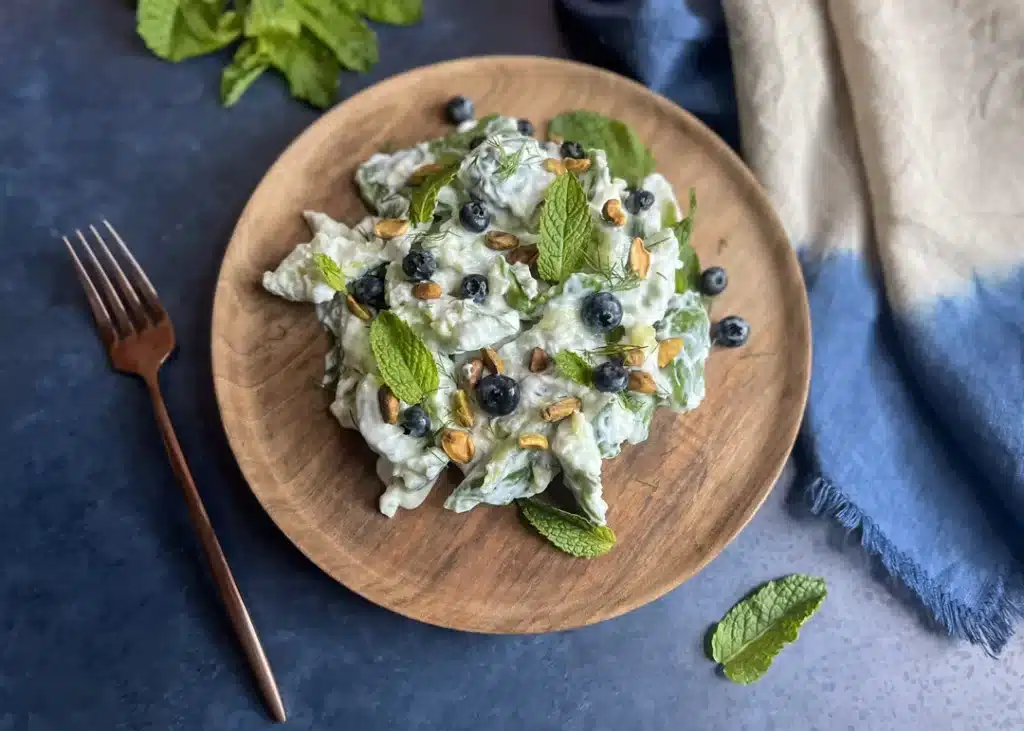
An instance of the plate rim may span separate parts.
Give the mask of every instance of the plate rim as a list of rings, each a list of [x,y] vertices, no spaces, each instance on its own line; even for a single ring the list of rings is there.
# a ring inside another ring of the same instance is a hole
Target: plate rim
[[[376,82],[341,101],[302,129],[279,153],[252,190],[234,225],[218,266],[210,318],[211,371],[220,422],[236,464],[250,492],[279,531],[322,572],[349,591],[388,611],[425,624],[463,632],[500,635],[530,635],[581,628],[619,617],[663,597],[705,569],[748,525],[776,486],[795,445],[809,396],[812,356],[812,334],[807,289],[795,250],[776,209],[762,185],[738,153],[695,115],[661,94],[630,78],[606,69],[570,59],[535,55],[483,54],[442,61],[411,68]],[[792,326],[805,334],[799,369],[803,374],[798,403],[801,417],[794,420],[784,438],[785,454],[768,473],[773,476],[718,549],[707,553],[689,572],[682,572],[671,580],[650,586],[646,591],[633,592],[623,601],[606,611],[573,622],[540,629],[517,630],[443,622],[438,616],[417,610],[415,604],[405,603],[397,606],[380,601],[372,593],[353,586],[339,578],[294,538],[288,528],[293,526],[288,513],[275,514],[259,491],[254,488],[239,456],[242,446],[228,428],[225,418],[226,387],[223,368],[218,365],[218,312],[225,296],[221,284],[229,252],[259,190],[295,148],[307,137],[346,107],[379,90],[380,86],[419,75],[474,65],[482,62],[500,64],[539,63],[591,73],[619,84],[624,83],[640,93],[653,97],[666,114],[680,119],[700,142],[727,159],[757,200],[774,239],[784,244],[787,275],[798,283],[800,311]]]

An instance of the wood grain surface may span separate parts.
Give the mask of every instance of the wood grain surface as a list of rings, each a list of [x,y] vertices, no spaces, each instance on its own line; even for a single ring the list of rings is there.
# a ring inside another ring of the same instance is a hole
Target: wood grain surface
[[[793,444],[807,395],[810,359],[810,329],[803,279],[782,227],[757,183],[731,150],[698,121],[667,100],[622,77],[581,64],[533,57],[487,57],[461,60],[418,69],[383,82],[345,101],[302,134],[270,169],[243,212],[225,256],[214,301],[212,351],[216,393],[230,444],[253,491],[277,525],[310,559],[345,586],[384,607],[424,622],[469,631],[521,633],[567,629],[614,617],[661,596],[701,569],[742,529],[770,491]],[[604,464],[605,493],[619,544],[610,554],[590,562],[558,552],[523,526],[514,507],[480,507],[461,516],[441,508],[458,475],[444,476],[423,507],[387,519],[376,510],[382,487],[374,472],[374,457],[357,432],[342,430],[328,411],[329,394],[318,386],[329,341],[310,306],[287,303],[262,291],[259,279],[297,244],[311,238],[300,212],[315,209],[352,224],[366,214],[352,181],[357,164],[386,145],[404,146],[451,131],[443,122],[443,103],[457,92],[473,98],[480,116],[492,112],[530,118],[541,133],[554,114],[581,107],[620,118],[637,129],[682,200],[689,186],[697,187],[699,206],[694,241],[703,265],[726,266],[731,286],[715,303],[713,318],[740,313],[752,323],[752,338],[744,349],[713,351],[707,367],[707,400],[694,412],[681,416],[659,409],[646,444],[625,447],[620,457]]]

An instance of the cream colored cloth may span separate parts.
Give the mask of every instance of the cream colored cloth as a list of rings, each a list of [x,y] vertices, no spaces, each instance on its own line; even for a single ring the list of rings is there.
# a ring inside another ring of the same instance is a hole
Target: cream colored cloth
[[[745,156],[773,199],[795,245],[819,252],[838,247],[861,251],[881,265],[888,298],[895,309],[924,306],[935,296],[959,294],[975,275],[996,277],[1024,260],[1024,0],[725,0]]]

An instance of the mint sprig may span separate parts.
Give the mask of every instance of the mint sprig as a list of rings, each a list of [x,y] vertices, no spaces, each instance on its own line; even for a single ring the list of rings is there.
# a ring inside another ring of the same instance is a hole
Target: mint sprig
[[[586,193],[577,177],[570,173],[562,173],[548,187],[540,219],[539,259],[537,263],[539,275],[546,280],[561,283],[582,267],[592,236],[593,225]]]
[[[613,531],[606,526],[597,525],[582,516],[567,512],[536,498],[525,498],[516,501],[524,518],[545,538],[558,549],[577,558],[596,558],[609,552],[616,545],[616,537]]]
[[[383,310],[373,321],[370,328],[370,345],[383,381],[397,397],[409,404],[416,404],[422,401],[427,394],[437,390],[439,383],[439,376],[436,363],[424,342],[412,329],[393,312]]]
[[[769,668],[774,658],[785,645],[797,639],[799,629],[817,610],[826,597],[827,591],[824,579],[800,574],[794,574],[765,584],[751,596],[735,605],[716,626],[711,639],[712,659],[722,665],[727,678],[741,684],[749,684],[759,679]]]
[[[341,70],[367,71],[378,61],[379,53],[376,35],[363,19],[408,26],[422,17],[422,0],[235,0],[230,10],[228,0],[138,0],[137,31],[151,51],[159,57],[175,62],[216,51],[242,38],[243,42],[221,78],[221,100],[226,107],[235,104],[248,88],[269,68],[275,68],[285,77],[294,96],[323,109],[333,103]]]

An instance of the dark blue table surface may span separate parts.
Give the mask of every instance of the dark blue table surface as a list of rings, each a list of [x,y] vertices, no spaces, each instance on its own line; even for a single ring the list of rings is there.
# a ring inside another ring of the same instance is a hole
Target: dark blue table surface
[[[748,529],[706,570],[671,595],[629,615],[588,629],[536,637],[496,637],[462,634],[418,624],[370,605],[321,574],[276,530],[247,490],[223,437],[212,390],[208,349],[211,301],[218,265],[237,215],[270,162],[318,113],[290,99],[278,79],[264,79],[230,112],[219,107],[216,90],[225,55],[172,66],[151,57],[134,34],[131,4],[114,0],[4,0],[0,8],[0,566],[0,731],[143,729],[260,729],[272,726],[207,576],[140,383],[111,373],[58,236],[106,216],[117,224],[154,280],[177,326],[181,349],[164,373],[165,394],[183,446],[278,678],[295,729],[497,730],[1023,728],[1024,650],[1016,640],[998,662],[933,634],[824,523],[805,517],[778,489]],[[489,53],[567,55],[547,0],[494,3],[474,0],[428,0],[426,21],[412,29],[380,29],[382,61],[371,73],[343,78],[345,95],[410,67],[459,56]],[[831,599],[760,685],[742,689],[720,678],[702,654],[702,634],[732,603],[760,580],[799,570],[823,574],[831,581]]]

